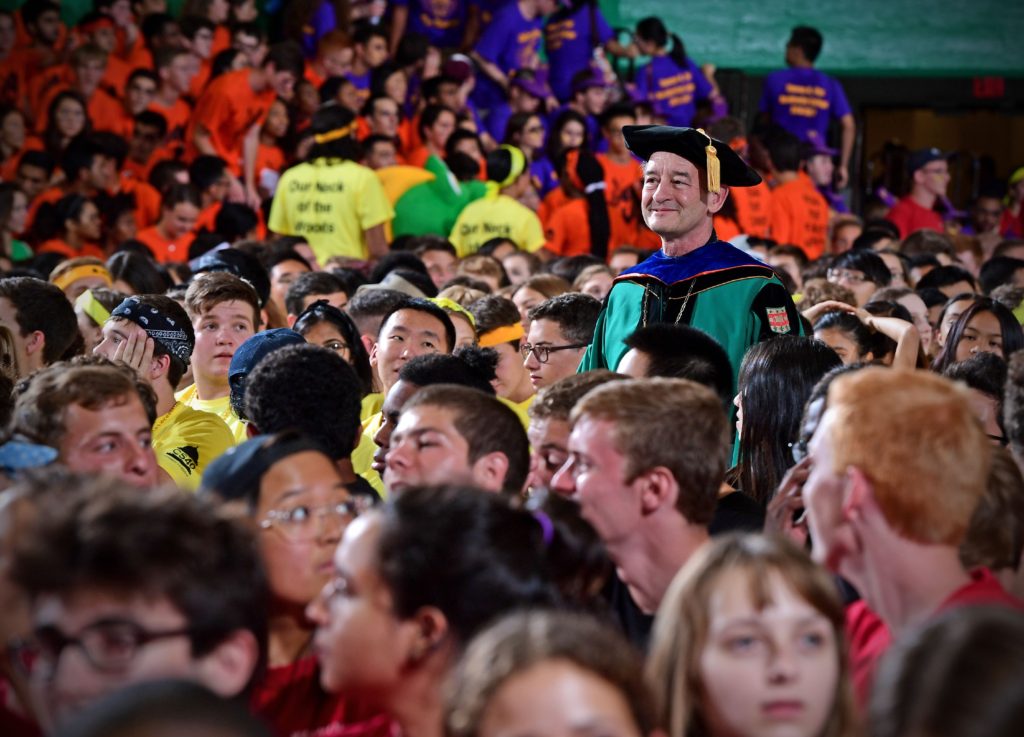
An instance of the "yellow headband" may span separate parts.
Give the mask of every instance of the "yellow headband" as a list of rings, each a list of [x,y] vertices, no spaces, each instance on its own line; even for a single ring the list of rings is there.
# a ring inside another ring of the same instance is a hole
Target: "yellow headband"
[[[508,151],[511,159],[509,172],[505,178],[499,182],[491,180],[487,181],[485,187],[485,197],[491,199],[496,198],[501,190],[513,184],[523,173],[526,168],[526,158],[522,151],[517,147],[506,145],[502,145],[499,149]]]
[[[451,299],[440,297],[436,297],[429,300],[443,309],[447,312],[451,312],[460,314],[468,320],[471,326],[476,327],[475,319],[471,312]]]
[[[350,136],[356,127],[356,123],[353,122],[348,125],[320,134],[314,134],[314,140],[316,144],[323,144],[345,137]]]
[[[508,151],[511,158],[511,165],[509,175],[498,185],[502,188],[509,186],[515,182],[521,175],[526,167],[526,161],[525,156],[519,148],[508,145],[502,145],[500,149]]]
[[[78,297],[75,303],[76,309],[79,309],[92,319],[101,328],[110,317],[110,313],[94,296],[91,289],[87,289]]]
[[[499,327],[485,333],[479,337],[478,344],[481,347],[493,347],[504,343],[508,343],[524,337],[525,333],[522,324],[517,322],[513,325]]]
[[[88,277],[100,277],[104,279],[108,287],[113,283],[109,272],[105,267],[93,264],[85,264],[73,268],[67,272],[53,279],[52,283],[63,291],[67,286],[80,279]]]

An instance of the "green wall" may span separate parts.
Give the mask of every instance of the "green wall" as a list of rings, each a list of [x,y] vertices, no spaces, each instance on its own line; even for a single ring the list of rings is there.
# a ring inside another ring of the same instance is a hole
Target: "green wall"
[[[793,25],[817,26],[826,39],[818,67],[843,75],[900,76],[964,76],[997,75],[1024,78],[1024,3],[1020,0],[967,0],[962,2],[905,0],[725,0],[698,3],[689,0],[600,0],[604,13],[613,27],[634,27],[637,20],[653,15],[661,18],[671,32],[679,34],[695,61],[759,74],[781,67],[784,46]]]

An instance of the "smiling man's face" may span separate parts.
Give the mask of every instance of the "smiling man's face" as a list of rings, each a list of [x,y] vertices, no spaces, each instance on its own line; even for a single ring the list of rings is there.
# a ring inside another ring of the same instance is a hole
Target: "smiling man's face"
[[[665,239],[680,237],[694,230],[724,203],[724,189],[710,201],[707,190],[702,186],[703,172],[691,162],[673,153],[661,151],[654,153],[644,167],[643,186],[641,200],[643,216],[646,223],[653,232]]]

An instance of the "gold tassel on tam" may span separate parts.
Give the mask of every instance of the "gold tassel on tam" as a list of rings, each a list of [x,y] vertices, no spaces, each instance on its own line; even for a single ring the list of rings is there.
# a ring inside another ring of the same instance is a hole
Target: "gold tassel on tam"
[[[712,139],[707,135],[703,129],[695,129],[700,133],[708,138],[708,144],[705,148],[706,157],[707,185],[708,192],[718,193],[720,190],[720,162],[717,156],[717,151],[713,144]]]

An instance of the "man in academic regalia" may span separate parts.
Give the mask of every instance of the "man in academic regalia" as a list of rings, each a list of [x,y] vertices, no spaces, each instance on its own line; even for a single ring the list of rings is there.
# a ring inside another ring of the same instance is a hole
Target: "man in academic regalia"
[[[762,178],[728,147],[697,129],[660,126],[625,126],[622,133],[630,150],[645,161],[641,205],[645,224],[662,239],[662,249],[645,261],[622,273],[615,281],[597,325],[594,338],[581,363],[580,371],[604,367],[614,370],[627,350],[624,339],[640,326],[660,322],[686,324],[707,332],[724,347],[736,372],[748,347],[772,335],[804,333],[796,308],[785,286],[768,266],[716,237],[711,217],[722,208],[731,187],[756,186]]]

